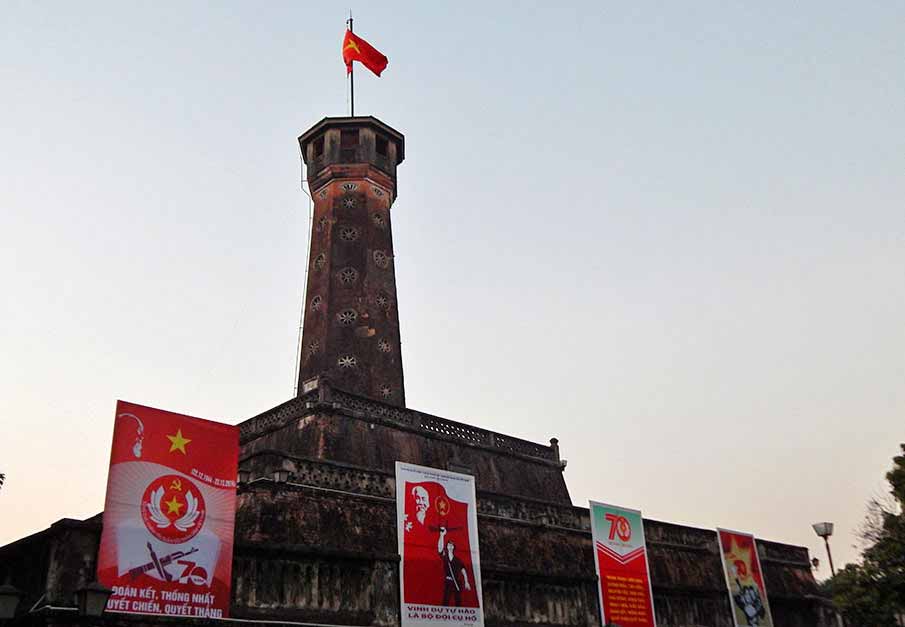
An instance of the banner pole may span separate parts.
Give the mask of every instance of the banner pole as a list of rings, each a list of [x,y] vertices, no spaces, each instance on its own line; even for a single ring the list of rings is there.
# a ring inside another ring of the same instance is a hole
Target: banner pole
[[[354,62],[349,67],[350,91],[350,117],[354,117]],[[353,23],[352,12],[350,8],[350,16],[347,22],[349,32],[353,32]]]

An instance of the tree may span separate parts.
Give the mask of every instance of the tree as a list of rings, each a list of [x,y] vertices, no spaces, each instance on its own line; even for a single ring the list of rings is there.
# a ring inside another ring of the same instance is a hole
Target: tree
[[[891,488],[890,499],[873,499],[868,506],[868,513],[860,534],[865,547],[862,553],[862,564],[849,564],[827,583],[827,589],[850,625],[862,627],[896,627],[905,613],[905,512],[905,444],[901,444],[902,454],[893,458],[893,469],[887,473],[886,478]]]

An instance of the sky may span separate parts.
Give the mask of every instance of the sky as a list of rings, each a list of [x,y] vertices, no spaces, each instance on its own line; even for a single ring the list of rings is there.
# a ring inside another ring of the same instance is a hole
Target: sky
[[[857,535],[869,499],[886,491],[883,478],[905,432],[905,3],[816,2],[554,3],[353,3],[356,31],[390,58],[382,78],[356,71],[356,113],[378,117],[407,136],[393,223],[407,403],[412,408],[539,442],[558,437],[573,503],[599,500],[642,509],[646,517],[709,528],[720,526],[806,547],[823,562],[816,576],[827,576],[825,550],[810,525],[823,519],[837,523],[832,545],[837,566],[858,558]],[[116,398],[235,424],[292,397],[309,224],[296,138],[320,118],[348,114],[348,87],[339,51],[349,4],[294,2],[7,2],[0,27],[0,422],[0,470],[8,476],[0,495],[0,545],[42,529],[61,517],[84,518],[102,510]]]

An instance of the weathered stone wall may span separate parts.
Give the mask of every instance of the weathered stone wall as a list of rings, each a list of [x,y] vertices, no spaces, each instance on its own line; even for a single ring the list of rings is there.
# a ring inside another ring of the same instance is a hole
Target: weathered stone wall
[[[329,487],[293,485],[294,475],[287,484],[261,479],[240,488],[234,556],[232,615],[239,618],[390,627],[398,625],[399,600],[395,505],[392,479],[379,474],[366,480],[359,469],[345,479],[347,487],[364,493],[332,488],[343,467],[331,467],[312,477],[332,477]],[[479,528],[486,621],[490,627],[575,625],[598,626],[597,590],[587,509],[479,493]],[[715,532],[648,520],[644,522],[649,544],[656,615],[660,627],[729,627],[731,622]],[[12,584],[28,592],[22,606],[29,607],[43,594],[50,605],[72,606],[75,589],[93,578],[100,531],[100,517],[83,522],[64,520],[44,532],[0,549],[0,576],[11,575]],[[758,540],[768,592],[776,624],[784,627],[829,626],[832,613],[825,600],[815,597],[816,585],[810,574],[806,549]]]
[[[243,442],[240,463],[253,477],[270,476],[274,469],[272,462],[261,462],[261,454],[272,453],[286,456],[287,469],[297,472],[321,472],[306,462],[329,461],[393,475],[396,460],[433,467],[457,469],[475,476],[477,490],[528,498],[539,498],[554,503],[571,504],[562,471],[563,467],[554,449],[429,415],[357,398],[344,393],[330,391],[335,400],[319,400],[285,405],[275,409],[279,419],[272,420],[268,412],[247,422],[247,432],[258,422],[267,424]],[[386,413],[376,416],[368,410],[374,407]]]
[[[328,490],[309,485],[295,485],[295,474],[283,485],[264,478],[246,487],[240,496],[235,603],[236,616],[270,616],[286,620],[323,620],[325,608],[336,607],[331,621],[395,626],[399,595],[395,507],[392,478],[385,476],[367,477],[368,472],[352,468],[340,490],[332,478]],[[588,509],[478,493],[479,531],[486,620],[488,625],[598,625],[597,593]],[[731,627],[731,615],[715,532],[650,520],[644,521],[650,549],[652,583],[658,624],[662,627]],[[758,541],[774,617],[779,626],[825,625],[805,549]],[[305,565],[305,579],[255,577],[262,567],[280,573],[294,572],[299,559]],[[319,475],[307,474],[307,481],[343,474],[341,468],[323,469]],[[337,581],[352,582],[348,592],[339,592]],[[381,599],[390,599],[388,606],[381,606]]]
[[[571,505],[555,440],[545,446],[404,408],[357,397],[316,382],[303,395],[241,424],[242,447],[234,555],[232,616],[245,619],[394,627],[399,624],[399,571],[394,472],[395,460],[461,470],[475,474],[485,619],[489,627],[599,626],[598,596],[588,509]],[[730,627],[731,616],[715,531],[645,520],[655,607],[659,627]],[[71,607],[75,588],[93,579],[101,524],[99,516],[84,522],[64,520],[45,531],[0,549],[0,577],[10,573],[13,584],[28,592],[23,604],[33,604],[43,594],[47,603]],[[757,541],[775,623],[783,627],[828,626],[832,611],[817,592],[805,548]]]
[[[74,593],[77,588],[95,580],[97,552],[99,545],[101,527],[100,514],[86,521],[63,519],[55,523],[48,529],[0,548],[0,581],[9,581],[24,594],[19,607],[30,607],[39,601],[44,604],[70,606],[74,604]]]

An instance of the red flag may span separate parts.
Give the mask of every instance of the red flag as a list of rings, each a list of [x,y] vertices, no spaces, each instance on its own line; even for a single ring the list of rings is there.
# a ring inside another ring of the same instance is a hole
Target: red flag
[[[469,504],[450,497],[442,484],[434,481],[415,482],[404,481],[406,522],[403,527],[405,551],[403,566],[404,588],[404,603],[445,605],[444,583],[447,578],[454,582],[453,589],[458,590],[456,606],[469,608],[479,608],[472,563],[473,556],[469,534]],[[450,543],[452,547],[447,560],[443,559]],[[449,574],[443,571],[452,568]]]
[[[347,73],[352,72],[352,65],[353,61],[359,61],[367,68],[379,77],[381,73],[386,67],[388,63],[387,57],[371,46],[368,42],[354,34],[351,30],[347,30],[343,41],[342,56],[347,68]]]

